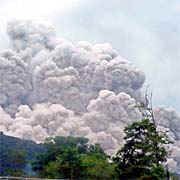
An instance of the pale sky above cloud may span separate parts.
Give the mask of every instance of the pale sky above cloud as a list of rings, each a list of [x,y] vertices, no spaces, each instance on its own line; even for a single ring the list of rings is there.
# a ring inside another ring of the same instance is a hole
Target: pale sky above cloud
[[[15,18],[30,19],[47,18],[58,11],[58,13],[60,13],[68,9],[73,7],[78,0],[35,0],[8,0],[6,1],[2,1],[1,6],[1,15],[3,15],[5,16],[1,18],[9,19],[7,18]]]
[[[170,106],[174,107],[178,110],[180,110],[180,95],[179,97],[180,87],[179,73],[180,65],[180,24],[178,23],[180,19],[180,4],[178,0],[158,0],[110,0],[112,1],[104,0],[5,0],[0,0],[0,48],[7,47],[6,24],[8,20],[16,18],[17,19],[31,19],[46,20],[53,24],[56,27],[58,35],[74,41],[81,40],[86,40],[92,42],[110,42],[114,48],[118,49],[121,55],[132,61],[146,73],[147,80],[146,84],[150,85],[153,91],[155,104]]]

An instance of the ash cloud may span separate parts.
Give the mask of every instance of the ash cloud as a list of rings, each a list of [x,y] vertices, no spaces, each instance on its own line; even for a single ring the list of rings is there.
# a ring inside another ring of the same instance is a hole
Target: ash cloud
[[[7,134],[26,139],[31,139],[37,142],[42,142],[49,136],[55,136],[59,135],[64,136],[81,136],[89,138],[91,143],[99,142],[106,152],[112,154],[123,145],[123,128],[128,124],[141,118],[141,114],[136,107],[137,102],[143,102],[142,89],[145,79],[145,73],[120,56],[116,50],[108,43],[102,44],[94,44],[84,41],[73,43],[57,37],[54,28],[47,24],[31,21],[15,21],[8,23],[7,29],[12,45],[12,50],[4,50],[0,54],[0,130]],[[172,151],[171,157],[168,163],[177,170],[180,166],[180,124],[179,126],[180,117],[173,109],[157,108],[155,111],[156,118],[159,123],[159,129],[164,130],[168,129],[170,138],[177,143],[169,147]]]

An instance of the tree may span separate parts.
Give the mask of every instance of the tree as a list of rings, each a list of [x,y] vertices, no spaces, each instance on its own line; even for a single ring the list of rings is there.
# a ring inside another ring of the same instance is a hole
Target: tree
[[[127,127],[126,127],[124,131],[126,135],[124,139],[125,139],[125,143],[122,149],[118,151],[115,157],[114,156],[114,161],[118,164],[118,168],[117,169],[119,174],[121,178],[125,179],[144,176],[147,175],[153,175],[153,173],[157,172],[157,169],[162,169],[162,163],[166,161],[167,153],[166,149],[165,149],[164,145],[169,143],[169,141],[166,135],[162,133],[158,133],[157,131],[154,123],[149,121],[149,119],[143,119],[143,120],[136,122],[133,123]],[[160,172],[159,178],[163,178],[165,175],[165,171],[163,170],[161,174]],[[154,177],[155,180],[158,177]]]
[[[68,174],[68,177],[65,178],[69,178],[72,176],[71,175],[68,170],[72,169],[72,160],[76,165],[79,164],[75,162],[75,160],[79,161],[78,160],[76,156],[80,153],[84,153],[87,151],[88,147],[88,139],[79,137],[57,137],[53,138],[49,138],[46,140],[44,145],[46,149],[46,152],[38,155],[35,161],[32,163],[34,171],[38,172],[41,177],[48,177],[50,176],[49,172],[51,172],[47,169],[56,168],[58,163],[58,168],[60,169],[64,168],[64,169],[63,173],[61,170],[57,170],[56,176],[60,177],[61,176],[65,176]],[[65,167],[61,167],[63,163],[66,163],[66,170],[69,172],[65,174]],[[53,174],[51,178],[55,178]],[[67,164],[69,165],[67,168]],[[80,171],[80,167],[79,170],[77,171]]]
[[[116,171],[115,170],[116,164],[112,162],[108,162],[110,161],[106,158],[98,154],[86,154],[81,156],[81,162],[83,169],[84,174],[83,175],[84,179],[91,180],[91,179],[96,180],[102,179],[107,180],[116,179],[117,175]]]
[[[44,145],[47,147],[47,151],[43,154],[39,154],[36,160],[33,164],[33,169],[38,172],[41,177],[46,178],[57,178],[80,179],[113,179],[115,172],[115,167],[114,163],[109,163],[109,158],[98,144],[88,144],[88,139],[77,137],[57,137],[53,138],[49,138]]]
[[[26,159],[26,155],[25,151],[17,150],[13,150],[7,149],[5,155],[4,153],[4,157],[6,161],[6,163],[4,165],[4,175],[19,176],[21,176],[25,174],[24,169],[25,171],[26,162],[27,164]]]
[[[81,176],[81,171],[82,171],[80,159],[80,155],[77,150],[76,148],[67,148],[63,150],[61,154],[58,154],[55,161],[50,161],[44,169],[44,174],[49,178],[66,178],[64,177],[71,179],[77,178]]]

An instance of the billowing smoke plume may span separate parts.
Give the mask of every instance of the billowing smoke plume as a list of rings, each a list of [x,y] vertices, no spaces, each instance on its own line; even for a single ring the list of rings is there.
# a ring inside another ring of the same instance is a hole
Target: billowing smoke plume
[[[169,165],[172,171],[180,172],[180,116],[174,109],[170,108],[164,108],[160,107],[162,108],[156,108],[155,111],[155,117],[157,121],[157,123],[161,131],[163,131],[167,132],[168,135],[173,143],[174,144],[169,145],[170,155],[173,159],[169,160]],[[176,163],[176,167],[174,167],[175,165]]]
[[[12,45],[15,51],[19,52],[28,48],[30,48],[31,51],[32,49],[32,53],[35,54],[44,48],[50,49],[53,48],[54,43],[52,44],[51,42],[55,36],[55,32],[53,28],[47,24],[43,23],[34,23],[31,21],[22,21],[14,20],[16,21],[12,21],[8,24],[7,31],[7,32],[12,41]]]
[[[37,142],[42,142],[49,136],[54,136],[58,135],[65,136],[81,136],[89,138],[92,143],[99,143],[109,153],[113,153],[123,145],[123,128],[128,124],[141,118],[141,114],[137,108],[136,104],[143,101],[141,89],[142,89],[145,79],[144,73],[135,67],[129,62],[120,56],[117,51],[112,48],[110,44],[98,44],[94,45],[84,41],[74,43],[56,37],[54,29],[47,24],[29,21],[14,21],[9,23],[7,31],[12,43],[12,50],[4,50],[0,54],[0,130],[7,134],[26,139],[31,139]],[[172,168],[177,170],[180,165],[180,123],[179,125],[180,117],[175,111],[162,108],[158,108],[155,112],[156,119],[158,120],[159,129],[169,130],[169,135],[177,144],[169,147],[172,151],[171,157],[168,161]]]
[[[1,105],[9,112],[10,110],[10,113],[14,113],[15,109],[19,105],[25,101],[26,97],[28,94],[28,92],[32,90],[32,88],[30,78],[31,78],[30,74],[28,70],[28,64],[24,61],[23,60],[20,55],[17,54],[17,53],[10,50],[6,50],[0,53],[0,105]]]

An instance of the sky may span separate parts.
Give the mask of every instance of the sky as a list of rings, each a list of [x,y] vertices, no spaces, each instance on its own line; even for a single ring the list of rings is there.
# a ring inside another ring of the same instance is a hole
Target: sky
[[[74,41],[85,40],[95,43],[102,43],[107,42],[111,43],[113,47],[119,51],[121,55],[134,63],[138,67],[144,71],[146,75],[146,85],[150,86],[150,90],[152,90],[155,105],[160,105],[171,106],[180,111],[180,98],[179,94],[180,90],[180,37],[180,4],[179,0],[150,0],[93,0],[0,0],[0,49],[8,47],[8,38],[6,35],[6,23],[12,19],[30,19],[48,21],[54,25],[57,30],[57,34],[61,37]]]

